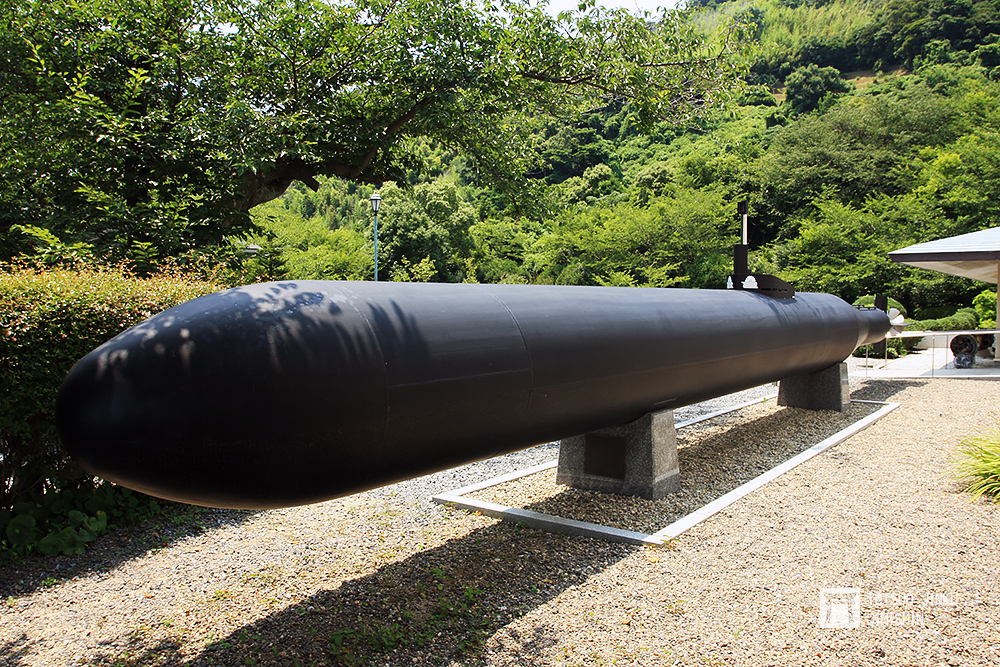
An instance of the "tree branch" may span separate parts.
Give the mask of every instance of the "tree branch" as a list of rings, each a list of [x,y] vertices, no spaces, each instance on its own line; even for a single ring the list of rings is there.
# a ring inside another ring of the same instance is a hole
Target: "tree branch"
[[[408,111],[398,118],[383,130],[382,137],[388,137],[397,133],[402,127],[416,116],[420,109],[429,105],[430,100],[425,98],[415,104]],[[357,178],[370,163],[378,152],[380,145],[376,144],[369,150],[358,164],[344,177],[352,180]]]

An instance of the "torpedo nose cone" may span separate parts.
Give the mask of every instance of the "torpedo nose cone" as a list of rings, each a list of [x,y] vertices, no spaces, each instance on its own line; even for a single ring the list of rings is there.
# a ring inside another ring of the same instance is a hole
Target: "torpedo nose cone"
[[[64,382],[57,401],[57,425],[65,448],[82,467],[103,478],[158,497],[211,506],[240,507],[276,507],[311,502],[336,495],[338,480],[348,478],[353,485],[367,476],[365,465],[355,454],[378,437],[378,425],[385,420],[379,374],[381,364],[364,322],[343,293],[292,284],[269,284],[236,289],[202,297],[155,315],[93,351],[74,366]]]

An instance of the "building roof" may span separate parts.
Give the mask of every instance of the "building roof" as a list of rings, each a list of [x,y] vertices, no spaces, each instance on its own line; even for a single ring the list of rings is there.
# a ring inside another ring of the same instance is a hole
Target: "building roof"
[[[895,262],[974,279],[989,283],[998,283],[998,270],[1000,270],[1000,227],[985,230],[913,245],[888,253],[891,260]]]

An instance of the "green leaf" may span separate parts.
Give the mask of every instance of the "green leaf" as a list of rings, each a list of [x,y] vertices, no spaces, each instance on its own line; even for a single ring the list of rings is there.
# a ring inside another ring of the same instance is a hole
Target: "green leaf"
[[[36,547],[40,553],[47,556],[54,556],[62,552],[64,548],[63,542],[60,539],[58,533],[50,533],[37,542]]]
[[[7,538],[11,545],[16,546],[27,546],[33,543],[37,536],[37,531],[35,530],[36,522],[35,518],[28,514],[17,514],[10,522],[7,526],[6,531]]]
[[[102,511],[98,511],[94,517],[88,517],[84,522],[84,527],[90,531],[98,534],[104,531],[107,527],[107,514]]]
[[[24,501],[13,504],[13,513],[16,515],[32,515],[37,508],[37,504]]]

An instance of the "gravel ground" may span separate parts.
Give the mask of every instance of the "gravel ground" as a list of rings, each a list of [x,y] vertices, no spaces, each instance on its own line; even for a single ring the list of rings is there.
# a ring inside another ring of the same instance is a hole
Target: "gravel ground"
[[[469,494],[471,498],[643,533],[653,533],[767,471],[874,412],[882,406],[868,403],[854,403],[846,413],[826,412],[819,414],[807,410],[781,408],[773,400],[757,404],[677,430],[678,459],[683,481],[682,490],[661,500],[625,499],[605,493],[574,489],[555,484],[556,470],[551,469],[480,491]]]
[[[636,548],[585,538],[553,535],[430,504],[428,496],[556,457],[554,444],[322,504],[265,512],[205,511],[183,521],[107,533],[84,556],[37,559],[0,568],[0,665],[192,665],[455,664],[790,665],[1000,665],[998,504],[969,500],[949,474],[955,444],[995,426],[1000,415],[1000,381],[935,380],[856,382],[854,398],[899,401],[903,406],[858,435],[811,460],[684,534],[665,548]],[[692,505],[759,473],[770,462],[814,443],[842,417],[775,407],[771,402],[682,433],[682,494],[622,518],[589,501],[588,518],[660,528]],[[820,628],[820,594],[823,587],[860,590],[860,628]],[[583,495],[548,485],[548,490],[497,490],[526,506],[543,506],[554,497]]]

